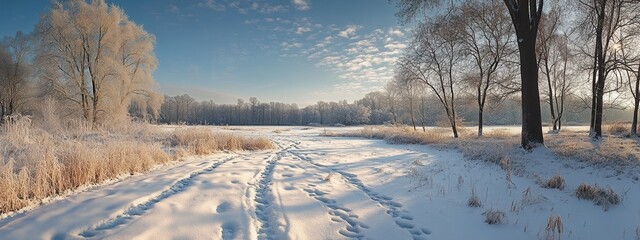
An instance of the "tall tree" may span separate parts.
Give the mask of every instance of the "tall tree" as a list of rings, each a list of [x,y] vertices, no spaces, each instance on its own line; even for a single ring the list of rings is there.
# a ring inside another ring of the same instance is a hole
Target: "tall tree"
[[[504,11],[499,11],[503,4],[497,0],[484,0],[480,1],[468,0],[462,4],[460,13],[457,17],[463,28],[462,32],[465,51],[472,57],[471,61],[475,66],[475,68],[470,68],[471,77],[467,78],[474,89],[474,93],[478,109],[478,136],[483,136],[484,115],[485,107],[489,90],[493,88],[497,79],[502,79],[497,76],[501,67],[504,67],[507,58],[514,54],[515,50],[512,45],[511,23],[509,17]]]
[[[151,74],[157,65],[153,51],[153,37],[127,18],[120,8],[108,4],[103,0],[92,0],[88,3],[83,0],[71,0],[62,2],[53,2],[53,7],[41,17],[36,30],[39,42],[36,57],[38,65],[43,68],[41,76],[56,95],[78,106],[88,124],[96,128],[98,123],[105,123],[126,114],[128,107],[136,97],[146,98],[153,108],[158,109],[161,96],[155,93],[154,84]]]
[[[8,37],[0,42],[0,122],[7,116],[15,114],[19,108],[23,105],[29,96],[30,91],[28,78],[32,70],[30,59],[32,52],[32,37],[21,32],[17,32],[14,37]]]
[[[460,77],[455,69],[458,65],[463,55],[462,53],[463,43],[461,39],[461,29],[459,23],[449,20],[454,14],[455,9],[451,9],[448,13],[437,17],[433,20],[429,22],[420,23],[414,37],[406,54],[398,63],[399,72],[407,75],[402,78],[413,79],[420,82],[428,87],[440,102],[443,107],[455,138],[458,138],[458,133],[456,109],[456,99],[457,85]]]
[[[530,149],[544,142],[542,131],[542,126],[540,106],[540,99],[538,85],[538,70],[535,50],[538,27],[542,13],[543,7],[543,0],[503,0],[511,18],[515,30],[519,52],[520,60],[522,111],[522,125],[521,144],[523,148]],[[415,19],[418,13],[425,13],[425,10],[440,6],[447,1],[437,0],[398,0],[398,5],[399,9],[397,15],[401,21],[405,23]],[[448,5],[452,7],[458,2],[450,1]]]
[[[593,60],[592,71],[592,89],[590,136],[598,140],[602,135],[602,121],[604,105],[604,98],[610,73],[615,71],[622,66],[618,54],[619,48],[616,39],[622,39],[626,38],[624,28],[628,27],[640,17],[640,13],[639,2],[635,0],[579,0],[578,3],[582,11],[580,28],[582,34],[587,41],[593,42],[593,53],[591,56]],[[615,85],[619,87],[620,78],[616,78],[617,81]]]

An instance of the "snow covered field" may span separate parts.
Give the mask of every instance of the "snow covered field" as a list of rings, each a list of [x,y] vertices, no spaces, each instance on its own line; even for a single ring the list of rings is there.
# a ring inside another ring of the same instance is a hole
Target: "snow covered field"
[[[640,235],[640,191],[637,168],[626,171],[596,169],[571,160],[554,158],[548,150],[540,149],[532,153],[516,155],[512,163],[519,166],[510,178],[499,165],[464,158],[460,152],[417,145],[390,145],[381,140],[319,137],[326,128],[248,126],[244,127],[216,127],[216,131],[231,132],[247,135],[267,135],[278,145],[276,149],[267,151],[226,153],[188,159],[182,162],[162,167],[147,174],[131,176],[120,181],[92,188],[19,214],[0,220],[0,239],[311,239],[543,239],[551,236],[547,226],[549,216],[559,216],[562,222],[561,239],[638,239]],[[592,202],[575,198],[575,189],[582,183],[609,186],[622,197],[622,202],[606,211]],[[537,180],[559,175],[567,181],[564,190],[542,188]],[[503,224],[488,225],[483,214],[489,210],[505,211]],[[473,191],[483,206],[474,209],[466,205]],[[353,130],[357,128],[330,128],[335,132]]]

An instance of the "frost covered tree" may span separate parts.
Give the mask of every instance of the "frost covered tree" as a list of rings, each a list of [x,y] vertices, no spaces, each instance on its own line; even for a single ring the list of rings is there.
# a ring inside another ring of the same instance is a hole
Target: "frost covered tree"
[[[29,97],[30,92],[29,77],[32,72],[32,68],[30,60],[32,49],[32,40],[30,35],[24,34],[18,31],[14,37],[8,37],[0,42],[0,122],[6,116],[14,115],[23,105]]]
[[[95,129],[98,123],[105,123],[126,117],[127,111],[132,102],[145,103],[145,108],[150,108],[152,113],[156,113],[160,106],[161,96],[156,93],[152,73],[158,64],[153,53],[154,37],[146,32],[141,27],[130,21],[121,9],[113,5],[109,5],[103,0],[93,0],[89,2],[82,0],[70,0],[62,2],[53,2],[52,8],[42,16],[36,28],[38,39],[36,62],[41,68],[41,78],[47,82],[49,88],[54,95],[76,105],[81,112],[84,120]]]

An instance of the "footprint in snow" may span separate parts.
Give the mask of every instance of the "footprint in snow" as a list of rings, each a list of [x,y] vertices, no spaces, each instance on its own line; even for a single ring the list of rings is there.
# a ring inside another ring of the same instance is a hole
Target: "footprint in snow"
[[[216,211],[218,213],[223,213],[230,209],[231,208],[231,204],[230,203],[225,201],[226,202],[223,202],[217,206]]]
[[[236,238],[239,231],[239,224],[235,222],[227,222],[223,224],[222,224],[221,228],[222,234],[222,239],[234,239]]]

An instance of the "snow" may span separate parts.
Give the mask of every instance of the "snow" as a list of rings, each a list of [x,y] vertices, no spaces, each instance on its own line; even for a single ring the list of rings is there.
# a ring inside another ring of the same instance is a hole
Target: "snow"
[[[265,151],[214,154],[205,157],[189,158],[180,163],[158,168],[146,174],[133,176],[82,191],[10,217],[0,220],[0,239],[305,239],[536,239],[545,237],[547,220],[551,216],[559,215],[563,223],[562,239],[636,239],[640,220],[640,192],[636,172],[597,169],[576,161],[556,158],[546,148],[513,156],[514,173],[510,183],[499,165],[465,158],[458,151],[417,145],[391,145],[379,140],[319,137],[326,128],[248,126],[244,127],[215,127],[219,131],[250,135],[267,135],[278,144],[276,149]],[[609,186],[623,197],[622,203],[606,211],[592,202],[575,198],[574,191],[581,182]],[[542,188],[536,181],[560,174],[567,182],[564,190]],[[494,225],[485,224],[483,212],[492,209],[506,212],[506,223]],[[471,208],[466,205],[473,189],[482,203],[482,208]],[[328,129],[334,132],[355,130],[351,127]],[[519,129],[512,127],[495,127],[518,133]]]

